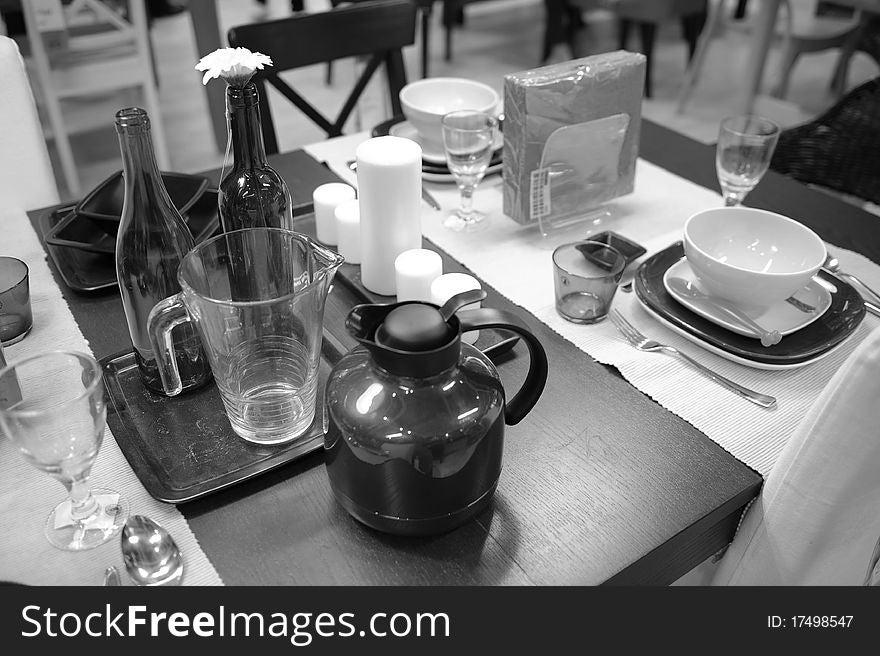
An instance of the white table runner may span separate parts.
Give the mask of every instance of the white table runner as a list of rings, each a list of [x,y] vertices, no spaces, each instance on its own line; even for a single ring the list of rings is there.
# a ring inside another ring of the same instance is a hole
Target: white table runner
[[[3,529],[0,533],[0,580],[36,585],[102,585],[104,568],[113,564],[121,571],[123,584],[129,584],[122,561],[118,536],[95,549],[84,552],[66,552],[53,548],[43,535],[43,525],[50,510],[65,497],[66,492],[60,483],[26,463],[9,440],[3,437],[0,441],[0,515],[3,519]],[[43,248],[24,211],[0,210],[1,239],[0,254],[14,256],[26,262],[30,270],[30,287],[34,326],[32,332],[22,341],[3,350],[10,363],[48,350],[76,350],[91,353],[89,346],[51,274]],[[146,515],[165,527],[178,543],[185,561],[184,585],[222,585],[222,581],[197,541],[186,520],[175,506],[157,501],[148,494],[122,454],[110,430],[106,428],[103,443],[90,479],[91,486],[111,488],[129,499],[131,514]]]
[[[772,411],[755,406],[703,377],[688,365],[664,354],[639,352],[624,341],[610,321],[591,326],[572,324],[555,312],[551,254],[553,246],[572,237],[543,240],[534,229],[525,229],[503,215],[500,177],[486,178],[475,194],[473,206],[489,214],[490,228],[475,234],[456,233],[442,227],[443,214],[423,205],[422,222],[424,235],[513,302],[520,305],[599,362],[616,366],[629,382],[675,414],[685,419],[729,452],[765,477],[789,436],[839,366],[870,330],[880,324],[877,318],[869,315],[853,336],[836,352],[803,368],[781,371],[758,370],[725,359],[701,348],[660,324],[641,307],[634,294],[618,293],[613,304],[647,336],[677,347],[720,373],[758,391],[771,394],[778,398],[778,407]],[[722,204],[719,195],[640,159],[638,166],[635,193],[612,203],[613,217],[592,229],[584,226],[575,238],[608,228],[639,242],[652,254],[679,240],[685,220],[696,211]],[[308,147],[313,156],[328,162],[342,177],[355,184],[356,179],[343,163],[366,136],[362,134]],[[860,255],[829,244],[829,248],[839,259],[843,270],[853,273],[875,288],[880,288],[880,267]],[[429,188],[447,212],[459,204],[456,186],[432,184]],[[585,406],[590,403],[590,389],[582,390]]]

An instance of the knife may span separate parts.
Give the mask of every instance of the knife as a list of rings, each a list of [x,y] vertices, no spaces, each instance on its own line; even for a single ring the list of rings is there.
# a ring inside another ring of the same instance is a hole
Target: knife
[[[439,211],[442,209],[439,203],[425,187],[423,183],[421,190],[421,197],[427,204],[435,210]],[[357,170],[357,164],[356,160],[348,160],[346,164],[350,170],[355,171]]]

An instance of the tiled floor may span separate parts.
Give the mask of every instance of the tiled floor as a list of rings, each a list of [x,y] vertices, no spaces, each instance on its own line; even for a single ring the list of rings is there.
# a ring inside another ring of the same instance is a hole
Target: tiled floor
[[[431,76],[463,76],[486,82],[501,92],[504,74],[539,66],[544,10],[542,0],[496,0],[468,6],[465,25],[455,31],[452,62],[445,62],[442,55],[443,33],[438,4],[431,26]],[[703,78],[684,114],[676,114],[675,106],[686,63],[685,47],[678,24],[672,23],[660,28],[654,66],[654,98],[644,102],[643,115],[706,142],[713,142],[719,120],[736,106],[735,100],[742,91],[741,71],[748,53],[748,36],[730,31],[713,44]],[[155,21],[152,36],[156,54],[164,121],[174,170],[194,171],[222,164],[223,155],[214,144],[199,74],[192,69],[201,54],[196,52],[188,12]],[[803,57],[793,75],[787,103],[761,97],[757,109],[788,126],[806,119],[833,103],[827,87],[837,54],[831,51]],[[115,138],[109,128],[113,112],[124,100],[104,98],[101,110],[109,115],[108,128],[97,137],[80,138],[74,143],[85,189],[90,188],[120,166]],[[344,61],[336,65],[334,86],[325,86],[323,65],[290,73],[295,86],[330,112],[339,107],[353,73],[353,64]],[[323,133],[289,106],[275,113],[282,151],[323,138]],[[580,33],[577,56],[616,49],[614,18],[602,11],[586,15],[590,26]],[[222,30],[259,18],[259,5],[253,0],[217,0]],[[386,117],[386,105],[377,82],[360,108],[360,124],[366,129]],[[853,59],[849,79],[850,87],[879,74],[875,63],[860,53]],[[406,52],[410,79],[419,75],[419,44]],[[287,0],[269,0],[269,17],[276,18],[290,13]],[[328,6],[329,0],[306,0],[306,8],[319,9]],[[570,58],[568,51],[559,46],[550,57],[553,61]],[[775,52],[768,63],[767,86],[773,82]]]

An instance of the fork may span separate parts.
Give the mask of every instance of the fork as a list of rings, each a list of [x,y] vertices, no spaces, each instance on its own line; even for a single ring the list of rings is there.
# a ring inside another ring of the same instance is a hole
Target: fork
[[[749,401],[765,408],[775,407],[777,401],[774,397],[753,391],[711,370],[689,356],[675,348],[647,338],[625,319],[619,311],[613,310],[609,316],[624,338],[638,350],[648,352],[658,351],[675,356],[689,363],[706,376]]]

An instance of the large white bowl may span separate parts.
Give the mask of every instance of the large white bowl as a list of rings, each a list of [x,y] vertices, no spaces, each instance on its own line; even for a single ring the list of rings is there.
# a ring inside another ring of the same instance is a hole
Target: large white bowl
[[[825,245],[813,231],[793,219],[769,211],[740,207],[721,207],[702,211],[690,217],[684,226],[684,250],[690,266],[708,293],[730,301],[745,310],[762,310],[784,300],[805,286],[823,263],[826,256]]]
[[[441,120],[444,115],[453,111],[470,109],[494,114],[497,110],[500,99],[495,90],[486,84],[463,78],[438,77],[419,80],[408,84],[401,89],[399,96],[404,115],[417,131],[426,144],[434,149],[442,150]]]

